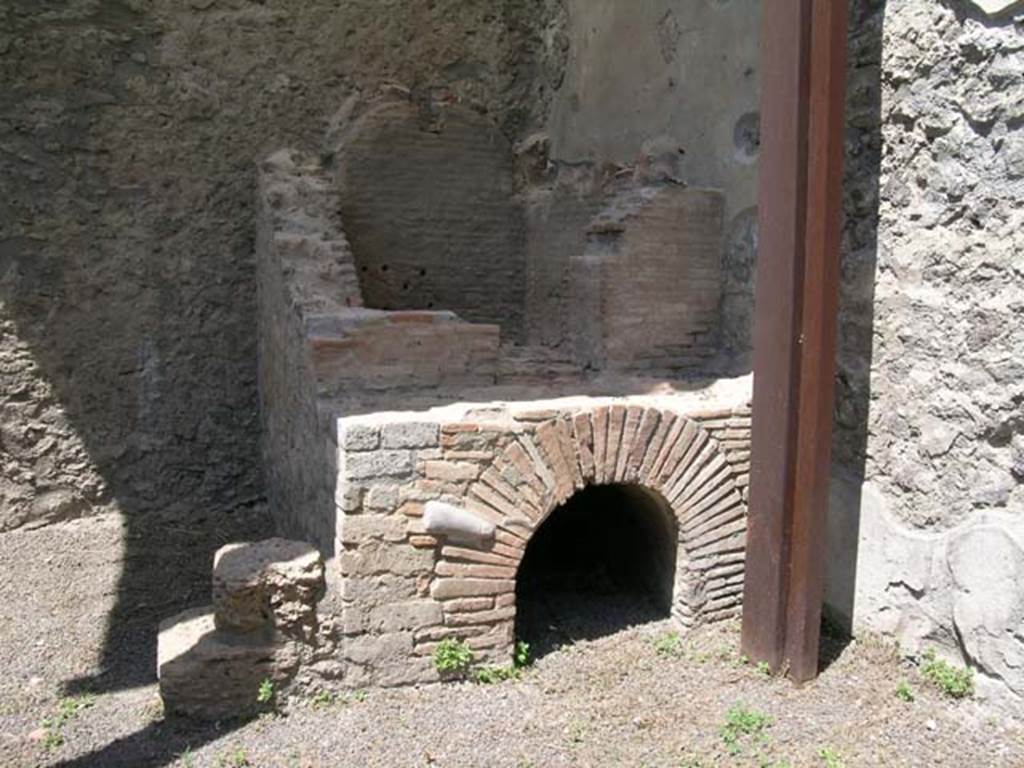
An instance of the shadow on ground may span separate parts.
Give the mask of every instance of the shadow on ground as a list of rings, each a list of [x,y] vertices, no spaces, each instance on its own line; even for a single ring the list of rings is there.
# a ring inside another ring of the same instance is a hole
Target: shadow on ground
[[[528,597],[517,610],[516,638],[529,643],[531,659],[539,659],[575,642],[599,639],[630,627],[664,620],[667,614],[656,606],[650,595],[641,591],[629,591],[614,587],[603,588],[592,584],[588,586],[550,588]]]
[[[239,720],[223,724],[205,724],[184,720],[161,720],[127,736],[116,740],[102,748],[56,764],[62,768],[93,768],[97,766],[130,766],[138,768],[159,768],[172,762],[196,748],[248,724],[251,720]]]

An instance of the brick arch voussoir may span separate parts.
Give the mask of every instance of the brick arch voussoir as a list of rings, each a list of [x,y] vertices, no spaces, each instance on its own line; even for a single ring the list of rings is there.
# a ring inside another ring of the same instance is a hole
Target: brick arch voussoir
[[[736,609],[741,597],[743,548],[745,544],[746,506],[720,445],[695,419],[657,408],[610,404],[548,419],[509,442],[485,472],[467,489],[466,504],[497,526],[496,548],[519,564],[532,535],[552,511],[585,486],[618,483],[634,483],[657,493],[667,502],[677,521],[680,560],[677,564],[677,617],[686,624]]]

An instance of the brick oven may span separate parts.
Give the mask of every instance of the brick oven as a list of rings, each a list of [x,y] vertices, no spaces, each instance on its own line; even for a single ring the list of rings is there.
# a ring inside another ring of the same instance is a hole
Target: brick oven
[[[312,545],[285,558],[323,558],[323,588],[303,591],[316,618],[307,631],[282,635],[278,591],[285,568],[260,552],[249,580],[215,574],[215,606],[168,624],[161,638],[161,680],[165,698],[184,711],[213,712],[218,705],[188,685],[197,665],[236,665],[247,628],[230,620],[242,582],[247,604],[265,624],[259,673],[226,673],[241,688],[254,685],[254,675],[274,674],[282,683],[358,687],[424,683],[439,679],[430,657],[438,641],[460,637],[486,662],[508,663],[516,634],[518,579],[542,530],[563,518],[563,548],[594,548],[614,567],[627,568],[681,628],[738,615],[741,601],[750,428],[749,379],[714,378],[721,258],[722,197],[640,168],[627,179],[603,169],[537,169],[536,147],[510,148],[483,116],[455,104],[444,107],[429,126],[410,100],[389,98],[355,109],[331,152],[317,157],[283,149],[259,165],[259,371],[266,475],[272,511],[282,536]],[[594,544],[603,524],[616,529]]]

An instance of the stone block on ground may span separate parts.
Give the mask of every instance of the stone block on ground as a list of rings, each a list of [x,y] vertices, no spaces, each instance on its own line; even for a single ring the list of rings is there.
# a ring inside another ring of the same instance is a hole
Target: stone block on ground
[[[209,719],[220,719],[250,714],[260,708],[258,697],[261,683],[268,679],[277,691],[293,677],[299,666],[299,648],[295,642],[277,642],[269,628],[259,632],[234,633],[218,630],[210,606],[184,612],[161,623],[158,641],[158,673],[160,692],[167,713]]]
[[[219,549],[214,558],[213,581],[213,601],[217,629],[239,632],[255,632],[271,629],[281,634],[310,639],[316,629],[316,605],[325,592],[324,565],[320,553],[308,543],[274,538],[259,542],[228,545]]]

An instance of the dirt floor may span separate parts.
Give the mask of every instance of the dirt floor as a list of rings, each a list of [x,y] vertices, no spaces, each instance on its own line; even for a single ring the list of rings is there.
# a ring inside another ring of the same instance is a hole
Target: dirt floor
[[[550,634],[535,645],[549,650],[516,680],[489,685],[467,682],[291,701],[282,712],[246,722],[205,725],[163,719],[152,675],[154,621],[188,602],[203,602],[202,561],[219,532],[198,539],[201,526],[189,532],[168,531],[166,552],[177,552],[178,566],[154,552],[155,581],[146,594],[127,595],[117,584],[126,554],[135,556],[115,518],[102,518],[0,537],[0,766],[408,766],[648,766],[652,768],[693,768],[697,766],[1024,766],[1024,725],[984,711],[976,702],[947,699],[881,641],[827,642],[828,665],[817,682],[800,688],[765,674],[739,657],[737,627],[718,625],[679,639],[665,620],[620,627],[647,616],[642,610],[631,615],[613,602],[586,607],[575,619],[552,620]],[[129,629],[107,633],[106,616],[113,610]],[[913,701],[896,696],[901,681],[909,687]]]

